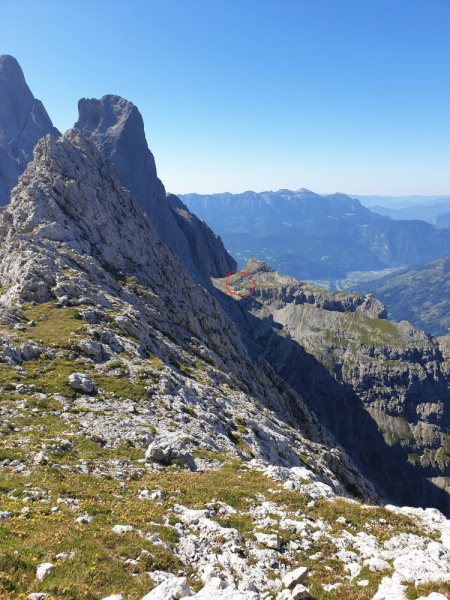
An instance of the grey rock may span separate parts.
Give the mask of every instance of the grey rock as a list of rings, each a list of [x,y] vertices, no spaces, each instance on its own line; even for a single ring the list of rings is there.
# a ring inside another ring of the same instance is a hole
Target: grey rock
[[[255,536],[257,541],[262,544],[269,548],[276,549],[274,550],[279,550],[281,546],[281,541],[280,537],[276,534],[272,534],[256,533]]]
[[[46,593],[40,592],[36,592],[34,593],[30,593],[27,597],[28,600],[44,600],[49,595]]]
[[[176,459],[186,465],[192,470],[196,469],[194,458],[186,449],[186,445],[176,434],[167,434],[169,435],[155,439],[149,446],[145,456],[147,460],[153,461],[165,464],[170,464],[171,461]]]
[[[94,387],[90,378],[88,375],[80,373],[72,373],[69,377],[69,384],[73,389],[78,390],[85,391],[83,392],[90,393],[94,388]]]
[[[14,57],[1,54],[0,59],[0,206],[6,205],[10,200],[11,190],[17,185],[19,177],[33,157],[33,149],[38,140],[49,133],[55,136],[60,136],[58,130],[53,127],[52,123],[41,102],[35,99],[26,82],[21,68]]]
[[[300,600],[311,597],[311,595],[308,589],[303,585],[298,583],[292,591],[292,600]]]

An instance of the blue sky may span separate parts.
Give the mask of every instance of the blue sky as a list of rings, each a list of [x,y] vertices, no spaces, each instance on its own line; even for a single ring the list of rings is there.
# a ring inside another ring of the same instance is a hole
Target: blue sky
[[[206,193],[305,187],[320,193],[339,191],[355,194],[450,194],[450,0],[181,0],[76,1],[46,0],[0,0],[0,54],[11,54],[19,60],[32,91],[44,103],[56,127],[66,131],[77,119],[77,99],[115,93],[135,103],[143,114],[148,142],[167,190],[176,193]]]

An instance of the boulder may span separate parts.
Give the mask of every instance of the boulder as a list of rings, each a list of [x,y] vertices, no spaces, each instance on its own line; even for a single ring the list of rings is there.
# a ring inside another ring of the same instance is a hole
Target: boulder
[[[187,466],[192,470],[197,470],[193,456],[186,450],[186,444],[174,434],[167,434],[156,439],[150,444],[145,455],[147,460],[169,465],[171,461],[176,459]]]
[[[308,574],[308,567],[300,567],[286,574],[282,579],[283,584],[288,588],[290,588],[300,583],[304,582]]]
[[[71,387],[76,390],[80,390],[86,393],[92,392],[94,388],[93,384],[89,376],[85,374],[79,373],[73,373],[69,376],[69,380],[68,382]]]
[[[142,600],[178,600],[182,598],[194,596],[193,595],[192,591],[185,577],[179,578],[170,578],[159,585],[148,594],[143,597]]]
[[[296,585],[292,592],[292,600],[301,600],[306,598],[310,598],[310,593],[308,589],[308,588],[301,584],[297,584],[299,585]]]

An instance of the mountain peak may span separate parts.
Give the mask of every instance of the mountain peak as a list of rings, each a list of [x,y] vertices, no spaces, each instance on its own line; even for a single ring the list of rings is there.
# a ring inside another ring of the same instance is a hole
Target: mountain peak
[[[59,132],[53,125],[44,107],[40,101],[35,99],[26,82],[21,67],[14,57],[7,55],[0,55],[0,206],[6,205],[9,201],[12,188],[16,186],[20,175],[28,164],[33,158],[33,149],[39,139],[49,133],[55,136],[59,136]]]

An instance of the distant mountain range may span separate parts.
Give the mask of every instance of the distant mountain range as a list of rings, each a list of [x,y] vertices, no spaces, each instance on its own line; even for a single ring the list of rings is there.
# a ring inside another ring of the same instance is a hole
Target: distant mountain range
[[[360,201],[343,194],[320,195],[305,189],[294,191],[282,190],[257,193],[250,191],[240,194],[229,193],[208,195],[191,194],[180,196],[190,210],[203,220],[222,237],[226,247],[241,267],[253,256],[263,261],[280,272],[305,280],[319,282],[328,287],[339,287],[338,280],[355,271],[374,271],[396,267],[405,267],[450,253],[450,229],[440,229],[421,220],[396,220],[373,212],[362,205]]]
[[[439,222],[439,218],[446,213],[450,213],[450,196],[408,196],[402,197],[380,196],[357,196],[349,194],[350,198],[357,199],[372,211],[384,216],[388,216],[397,220],[423,220],[441,227],[445,227],[450,226],[450,220],[447,214],[447,221],[443,222]]]

